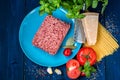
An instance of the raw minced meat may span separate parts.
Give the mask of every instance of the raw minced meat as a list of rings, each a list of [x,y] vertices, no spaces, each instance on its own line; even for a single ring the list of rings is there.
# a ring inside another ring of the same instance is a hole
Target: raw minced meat
[[[56,54],[58,50],[59,49],[61,44],[67,33],[70,27],[70,24],[68,24],[58,19],[53,17],[53,16],[48,15],[45,19],[35,35],[32,42],[34,46],[38,47],[42,49],[51,54]]]

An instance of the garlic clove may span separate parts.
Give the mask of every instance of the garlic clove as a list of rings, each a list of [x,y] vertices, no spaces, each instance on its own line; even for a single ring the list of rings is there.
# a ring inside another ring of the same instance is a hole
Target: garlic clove
[[[52,68],[50,66],[49,68],[48,66],[47,71],[49,74],[53,74]]]
[[[55,71],[57,75],[61,75],[62,73],[60,69],[55,69]]]

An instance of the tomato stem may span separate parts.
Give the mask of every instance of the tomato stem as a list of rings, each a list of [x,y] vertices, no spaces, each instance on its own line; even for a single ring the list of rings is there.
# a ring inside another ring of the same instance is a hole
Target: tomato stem
[[[87,59],[87,62],[90,57],[89,55],[90,53],[89,51],[87,55],[81,55]]]

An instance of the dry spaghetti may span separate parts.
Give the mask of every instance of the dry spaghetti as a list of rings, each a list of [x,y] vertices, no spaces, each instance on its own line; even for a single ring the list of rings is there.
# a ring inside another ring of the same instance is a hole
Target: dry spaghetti
[[[91,47],[96,51],[97,55],[97,61],[100,61],[102,58],[111,54],[119,48],[119,46],[116,39],[102,26],[99,22],[98,32],[97,43],[95,45],[91,46],[88,47]],[[84,45],[84,46],[88,46],[86,42]]]

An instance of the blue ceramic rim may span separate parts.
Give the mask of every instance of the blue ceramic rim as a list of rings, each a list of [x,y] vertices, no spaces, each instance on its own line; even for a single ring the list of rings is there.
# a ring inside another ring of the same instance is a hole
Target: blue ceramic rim
[[[34,61],[34,59],[33,59],[26,54],[26,52],[22,46],[21,40],[21,36],[20,32],[23,28],[24,27],[20,27],[22,26],[24,21],[27,16],[28,16],[33,12],[35,12],[33,11],[37,9],[41,6],[39,6],[35,8],[28,13],[24,18],[20,26],[19,32],[19,40],[20,46],[25,55],[26,57],[27,55],[27,58],[31,60],[33,62],[41,66],[48,67],[55,67],[60,66],[65,64],[68,60],[66,60],[66,62],[58,65],[50,66],[44,64],[44,65],[39,63],[39,62]],[[61,11],[66,14],[68,12],[66,11],[62,8],[60,8]],[[83,43],[80,44],[76,42],[75,43],[75,44],[79,44],[79,50],[81,48],[82,44]],[[74,57],[73,55],[71,59],[75,57],[76,55],[75,53]],[[72,20],[74,24],[74,19],[72,19]]]

